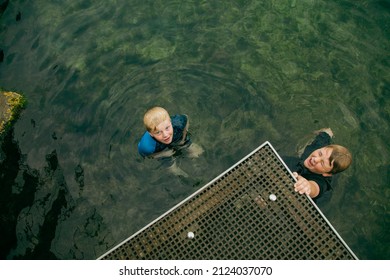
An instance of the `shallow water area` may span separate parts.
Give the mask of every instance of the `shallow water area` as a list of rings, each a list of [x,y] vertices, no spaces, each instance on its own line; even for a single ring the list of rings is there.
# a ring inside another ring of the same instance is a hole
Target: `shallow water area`
[[[360,259],[389,259],[389,134],[390,93],[389,60],[389,20],[390,6],[388,1],[316,1],[310,0],[222,1],[50,1],[10,1],[0,20],[0,49],[4,55],[0,63],[0,86],[6,89],[24,93],[29,103],[2,148],[8,156],[1,157],[0,259],[94,259],[162,214],[245,156],[265,141],[270,141],[281,155],[294,155],[311,136],[311,131],[330,126],[335,134],[335,143],[347,146],[354,156],[353,166],[337,177],[335,190],[330,201],[320,207],[337,231]],[[137,152],[137,143],[143,132],[142,117],[146,109],[154,105],[164,106],[172,114],[185,114],[189,115],[192,140],[205,150],[199,158],[177,157],[177,165],[189,174],[188,178],[173,176],[157,161],[142,159]]]

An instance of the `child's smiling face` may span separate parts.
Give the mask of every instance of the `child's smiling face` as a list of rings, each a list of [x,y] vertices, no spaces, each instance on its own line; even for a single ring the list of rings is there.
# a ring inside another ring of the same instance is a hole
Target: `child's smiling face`
[[[167,145],[171,143],[173,139],[173,128],[170,119],[167,119],[159,124],[158,126],[157,124],[155,131],[151,133],[152,137],[153,137],[158,141],[164,144],[168,144]]]
[[[312,152],[308,158],[304,161],[304,166],[312,172],[317,174],[321,174],[325,176],[329,176],[331,175],[331,171],[333,167],[333,162],[330,162],[330,159],[333,149],[329,147],[323,147]]]

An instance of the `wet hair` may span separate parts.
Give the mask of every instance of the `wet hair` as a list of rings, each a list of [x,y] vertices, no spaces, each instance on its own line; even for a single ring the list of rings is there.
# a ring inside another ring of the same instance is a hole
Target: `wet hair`
[[[164,121],[168,119],[170,119],[170,117],[168,113],[164,108],[160,107],[155,107],[148,109],[144,115],[143,121],[144,121],[145,128],[151,133],[155,131],[157,126]]]
[[[338,145],[330,145],[326,147],[333,149],[332,150],[332,152],[329,158],[330,162],[333,166],[332,171],[331,169],[330,173],[335,174],[341,172],[345,170],[351,165],[352,161],[352,156],[348,149],[342,146]]]

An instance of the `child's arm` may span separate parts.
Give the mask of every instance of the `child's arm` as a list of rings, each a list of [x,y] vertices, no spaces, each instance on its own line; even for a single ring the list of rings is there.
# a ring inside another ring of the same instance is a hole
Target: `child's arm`
[[[323,147],[331,144],[331,140],[333,136],[333,131],[329,128],[323,128],[321,129],[313,132],[316,136],[312,142],[308,145],[305,148],[303,152],[300,157],[304,159],[308,157],[312,152],[320,147]]]
[[[186,139],[189,126],[189,119],[187,115],[185,115],[187,119],[186,125],[184,129],[183,130],[183,134],[180,144],[181,145],[185,143]]]
[[[332,130],[330,129],[332,128],[323,128],[321,129],[313,132],[318,135],[319,133],[324,132],[328,134],[332,139],[334,135]]]
[[[297,181],[294,185],[295,191],[300,193],[301,194],[306,194],[310,196],[312,198],[314,198],[319,195],[320,191],[320,188],[318,184],[314,181],[305,179],[305,178],[299,175],[295,172],[293,172],[294,177],[298,180]]]

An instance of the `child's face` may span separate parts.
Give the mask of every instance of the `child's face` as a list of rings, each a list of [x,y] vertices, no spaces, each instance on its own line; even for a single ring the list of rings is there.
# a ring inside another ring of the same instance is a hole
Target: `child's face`
[[[333,166],[334,165],[330,162],[330,158],[333,149],[328,147],[324,147],[314,151],[304,162],[304,166],[312,172],[318,174],[329,175],[327,176],[331,175],[330,171],[332,170]]]
[[[168,119],[158,124],[160,125],[156,126],[156,130],[151,133],[150,134],[158,141],[167,145],[171,143],[173,139],[173,128],[170,119]]]

